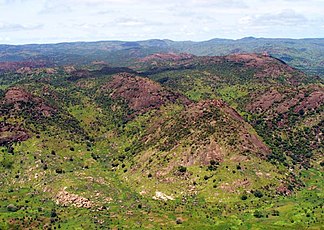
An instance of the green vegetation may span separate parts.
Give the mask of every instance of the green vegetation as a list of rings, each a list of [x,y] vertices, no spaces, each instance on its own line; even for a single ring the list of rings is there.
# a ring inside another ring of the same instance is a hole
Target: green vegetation
[[[323,106],[321,102],[322,83],[320,79],[307,76],[272,58],[258,55],[251,58],[263,61],[255,67],[245,60],[238,61],[221,58],[194,58],[183,60],[161,60],[136,64],[139,77],[129,74],[110,74],[95,66],[90,66],[70,72],[59,66],[51,73],[37,71],[25,74],[10,74],[0,75],[2,85],[0,96],[0,229],[201,229],[320,229],[323,225],[323,159],[321,142]]]

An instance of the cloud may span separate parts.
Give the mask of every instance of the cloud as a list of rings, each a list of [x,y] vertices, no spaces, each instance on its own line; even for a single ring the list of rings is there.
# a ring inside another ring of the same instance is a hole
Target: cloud
[[[138,0],[133,1],[135,0],[66,0],[65,3],[76,4],[82,4],[90,6],[111,5],[110,4],[116,5],[116,4],[120,5],[125,4],[136,4],[142,2]]]
[[[143,19],[133,18],[119,18],[114,22],[119,26],[142,26],[146,24],[144,20]]]
[[[274,14],[269,13],[261,15],[251,16],[246,16],[239,19],[239,23],[243,25],[260,26],[295,26],[302,25],[308,22],[308,19],[302,14],[298,13],[291,9],[285,9],[278,13]]]
[[[20,31],[33,30],[40,29],[44,26],[40,24],[36,25],[29,25],[15,24],[11,24],[0,22],[0,31],[3,32],[7,32]]]
[[[60,4],[57,2],[50,1],[46,1],[45,5],[44,6],[39,13],[41,15],[53,14],[60,13],[67,13],[72,11],[73,10],[72,7],[69,6],[65,4]]]
[[[7,5],[17,3],[22,3],[30,1],[33,1],[31,0],[0,0],[0,6],[3,5]]]
[[[294,11],[294,10],[287,9],[277,14],[266,14],[261,16],[257,18],[257,22],[260,24],[275,25],[275,24],[279,25],[290,26],[303,24],[307,22],[307,18],[303,15]]]
[[[113,13],[116,13],[116,11],[111,9],[106,9],[104,10],[100,10],[94,13],[93,15],[109,15]]]
[[[108,30],[113,28],[134,27],[154,26],[163,26],[164,24],[162,23],[149,20],[143,18],[131,17],[120,17],[111,21],[102,23],[77,23],[72,25],[72,27],[79,27],[84,29],[99,28],[104,28],[108,29]]]
[[[225,0],[227,1],[221,0],[191,0],[192,4],[197,6],[204,7],[210,7],[229,8],[246,8],[249,6],[242,0]]]
[[[0,35],[0,41],[3,42],[7,42],[11,40],[10,37],[1,37]]]
[[[68,40],[131,40],[155,38],[169,38],[175,40],[207,40],[214,37],[229,38],[239,38],[249,36],[280,37],[302,37],[307,36],[324,37],[323,26],[324,16],[322,11],[324,4],[324,0],[199,0],[73,0],[0,0],[1,17],[0,22],[0,36],[5,37],[10,35],[11,43],[24,42],[37,42]],[[33,33],[26,33],[31,29]]]

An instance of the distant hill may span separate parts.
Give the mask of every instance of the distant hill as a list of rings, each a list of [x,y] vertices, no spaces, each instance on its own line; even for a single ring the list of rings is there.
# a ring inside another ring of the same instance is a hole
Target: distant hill
[[[80,65],[89,64],[94,61],[102,61],[108,63],[113,66],[129,66],[134,60],[156,53],[188,53],[200,56],[206,56],[225,55],[239,53],[266,53],[283,61],[292,66],[309,74],[324,76],[324,38],[296,39],[275,39],[247,37],[239,40],[221,39],[214,39],[207,41],[200,42],[161,40],[156,39],[152,40],[131,42],[115,41],[82,42],[51,44],[44,44],[40,45],[36,44],[16,46],[8,45],[0,45],[0,62],[22,62],[39,61],[46,62],[49,66],[64,65]],[[0,63],[0,71],[3,64]]]
[[[218,55],[225,55],[237,53],[261,53],[265,52],[284,61],[290,65],[303,71],[312,74],[324,75],[324,38],[312,39],[279,39],[259,38],[247,37],[239,40],[217,39],[201,42],[177,42],[173,43],[173,47],[182,52],[186,52],[198,55],[207,55],[211,56]]]

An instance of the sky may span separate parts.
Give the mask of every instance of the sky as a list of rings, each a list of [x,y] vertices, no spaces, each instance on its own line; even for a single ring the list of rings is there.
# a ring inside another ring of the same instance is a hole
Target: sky
[[[56,43],[60,42],[83,41],[114,40],[134,41],[152,39],[161,39],[201,41],[216,38],[222,38],[237,39],[250,36],[257,37],[284,38],[324,38],[324,0],[0,0],[0,44]]]

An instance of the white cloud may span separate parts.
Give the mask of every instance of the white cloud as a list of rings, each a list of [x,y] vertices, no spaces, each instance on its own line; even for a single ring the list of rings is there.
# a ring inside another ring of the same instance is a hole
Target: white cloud
[[[324,32],[322,28],[324,19],[324,0],[310,0],[306,1],[298,0],[178,0],[57,0],[0,0],[0,11],[1,19],[11,23],[4,23],[0,25],[1,37],[10,37],[12,43],[39,42],[52,42],[80,40],[131,40],[155,38],[167,38],[175,40],[206,40],[217,37],[226,38],[239,38],[247,36],[290,37],[302,37],[309,36],[324,37]],[[28,33],[29,29],[33,31],[32,35]]]
[[[143,19],[133,18],[119,18],[114,22],[119,26],[142,26],[146,24],[144,20]]]
[[[33,30],[40,29],[44,26],[40,24],[36,25],[30,25],[18,24],[14,24],[2,22],[0,22],[0,31],[2,32],[19,31]]]
[[[229,0],[223,1],[225,0],[192,0],[187,2],[191,3],[196,6],[207,7],[212,7],[229,8],[246,8],[249,6],[242,0]]]
[[[239,24],[243,25],[260,26],[298,26],[306,24],[308,20],[303,14],[295,12],[294,10],[289,9],[285,9],[278,13],[268,13],[259,15],[249,16],[245,16],[239,19]]]
[[[280,25],[291,26],[303,24],[307,22],[308,20],[303,14],[295,12],[295,11],[290,9],[286,9],[276,14],[265,14],[258,17],[257,17],[255,22],[258,24],[275,25]]]

